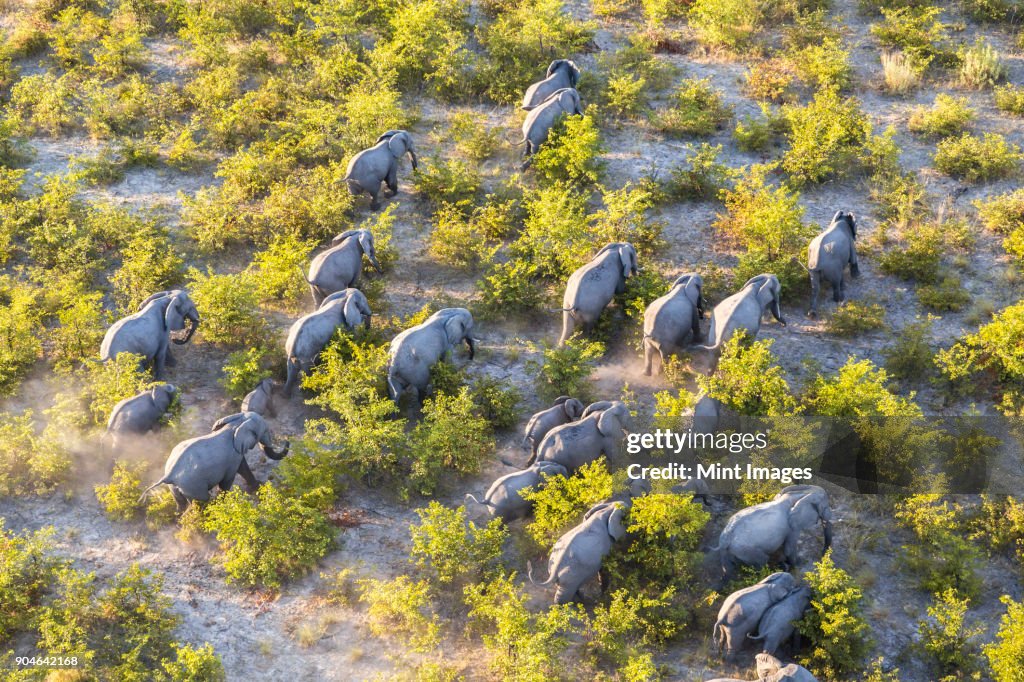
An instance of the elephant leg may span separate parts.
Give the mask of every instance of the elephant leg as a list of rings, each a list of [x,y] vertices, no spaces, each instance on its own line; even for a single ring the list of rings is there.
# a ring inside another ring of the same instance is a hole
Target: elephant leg
[[[815,271],[811,271],[809,274],[811,290],[811,305],[808,313],[808,317],[816,317],[817,315],[818,299],[820,291],[820,280],[819,273]]]
[[[790,570],[799,564],[798,546],[799,536],[799,532],[790,532],[786,539],[783,548],[783,552],[787,570]]]
[[[153,364],[153,370],[154,378],[159,381],[163,379],[165,373],[166,359],[168,349],[165,341],[157,351],[154,357]]]
[[[296,382],[299,369],[296,361],[291,358],[289,358],[287,362],[287,377],[284,389],[284,393],[287,398],[292,398],[294,387]]]
[[[845,280],[841,277],[834,287],[834,299],[836,303],[840,303],[845,301]]]
[[[247,462],[243,455],[237,474],[241,476],[246,483],[250,492],[254,492],[259,486],[258,482]]]
[[[311,292],[314,302],[316,308],[319,308],[324,298],[326,297],[323,291],[316,286],[310,283],[310,288]]]
[[[177,487],[171,484],[170,488],[172,495],[176,503],[177,511],[179,514],[184,512],[187,508],[189,504],[189,500]]]
[[[610,583],[610,579],[606,571],[602,567],[598,572],[598,578],[599,578],[601,594],[602,596],[607,593]]]
[[[575,317],[571,311],[563,311],[563,330],[558,343],[559,347],[563,346],[573,334],[575,330]]]
[[[229,491],[233,487],[235,476],[235,474],[228,473],[218,484],[219,488],[223,491]]]
[[[371,198],[371,210],[378,210],[380,207],[379,194],[380,196],[380,188],[379,186],[374,189],[369,191]]]
[[[851,277],[859,277],[860,273],[859,269],[859,265],[857,256],[856,251],[852,251],[850,261],[849,260],[850,266]]]
[[[653,357],[654,351],[653,345],[649,338],[644,338],[644,347],[645,365],[644,374],[647,376],[651,376],[652,372]]]
[[[398,194],[397,173],[398,164],[396,160],[391,166],[385,180],[387,187],[390,189],[392,197]]]

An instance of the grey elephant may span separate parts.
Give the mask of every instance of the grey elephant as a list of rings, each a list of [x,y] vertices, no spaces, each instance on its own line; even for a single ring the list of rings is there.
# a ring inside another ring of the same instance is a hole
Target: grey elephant
[[[269,377],[261,380],[254,389],[247,394],[243,399],[240,408],[241,412],[255,412],[261,415],[273,417],[276,416],[276,410],[273,399],[274,381]]]
[[[817,315],[818,299],[821,281],[826,281],[832,286],[833,300],[838,304],[845,300],[844,270],[849,263],[851,277],[859,277],[859,268],[855,246],[856,234],[856,220],[853,214],[837,211],[828,227],[812,240],[808,248],[808,266],[811,288],[811,306],[807,316],[813,317]]]
[[[550,476],[567,476],[568,472],[563,466],[552,462],[537,462],[531,467],[505,475],[494,481],[481,500],[468,493],[465,499],[485,507],[492,518],[500,518],[508,522],[527,516],[532,508],[532,502],[523,499],[520,494],[526,488],[538,489]]]
[[[725,343],[740,329],[744,330],[750,340],[754,340],[760,328],[762,316],[766,309],[770,309],[776,320],[785,327],[786,323],[782,315],[780,305],[781,284],[775,274],[761,274],[748,280],[739,291],[719,303],[712,312],[707,345],[699,347],[717,354]]]
[[[532,566],[528,561],[528,577],[533,584],[543,587],[556,583],[554,603],[561,604],[581,600],[580,589],[583,584],[600,574],[603,560],[611,550],[613,543],[627,536],[624,520],[630,506],[628,502],[610,501],[595,505],[586,513],[582,522],[564,534],[555,544],[549,557],[548,568],[549,576],[544,582],[538,583],[534,580]],[[608,580],[602,579],[602,590],[606,589]]]
[[[474,359],[476,341],[472,334],[474,323],[470,312],[463,308],[446,308],[435,313],[425,321],[398,334],[390,343],[387,376],[389,396],[397,403],[401,395],[410,387],[415,391],[417,400],[421,403],[430,381],[430,371],[433,366],[447,357],[456,345],[465,342],[469,350],[469,359]]]
[[[603,311],[616,295],[624,292],[627,279],[638,272],[637,255],[633,245],[623,242],[606,244],[592,260],[572,273],[568,279],[561,309],[563,316],[563,329],[558,344],[562,347],[580,324],[588,334],[593,327]]]
[[[811,485],[792,485],[782,489],[772,500],[740,510],[731,517],[721,533],[718,546],[711,550],[719,552],[724,581],[728,579],[736,563],[758,566],[765,566],[774,554],[781,550],[784,554],[786,568],[791,568],[799,563],[798,544],[801,533],[819,523],[823,526],[825,552],[832,544],[832,513],[827,492],[822,487]]]
[[[535,108],[558,90],[576,87],[581,71],[573,61],[564,59],[558,59],[551,62],[547,70],[545,79],[531,84],[524,94],[522,109],[529,111]]]
[[[795,623],[801,620],[810,603],[812,589],[805,585],[792,590],[784,599],[772,605],[764,614],[759,622],[756,634],[748,634],[748,638],[755,640],[763,640],[762,651],[771,654],[775,654],[781,644],[793,637],[796,631]]]
[[[313,365],[320,354],[333,337],[337,329],[342,328],[353,331],[360,325],[370,328],[371,312],[365,295],[357,289],[348,288],[325,297],[316,312],[305,315],[293,323],[285,344],[287,367],[287,378],[284,390],[286,396],[290,398],[296,384]]]
[[[563,88],[554,92],[529,112],[523,124],[523,139],[518,144],[525,143],[524,158],[521,168],[525,169],[529,164],[531,157],[547,139],[551,130],[561,117],[565,115],[582,115],[583,111],[579,94],[574,88]]]
[[[711,494],[710,489],[706,481],[702,478],[691,478],[681,483],[677,484],[671,488],[671,492],[677,494],[690,494],[695,501],[699,500],[702,504],[709,505],[711,502]]]
[[[629,410],[625,403],[614,400],[609,408],[594,412],[579,420],[556,427],[549,432],[540,443],[535,454],[527,463],[548,461],[560,464],[571,472],[595,460],[603,453],[611,459],[619,453],[625,433],[625,429],[630,420]]]
[[[538,446],[546,434],[556,427],[573,421],[581,417],[584,409],[583,405],[579,400],[566,396],[559,396],[551,407],[534,414],[526,425],[524,438],[522,444],[531,451],[531,454],[535,454]]]
[[[784,599],[796,586],[795,578],[791,574],[783,572],[775,572],[754,585],[734,592],[726,598],[719,610],[713,631],[713,640],[720,651],[727,657],[733,657],[743,645],[748,634],[755,632],[763,615],[770,607]]]
[[[170,384],[159,384],[147,390],[119,402],[114,406],[107,424],[105,438],[112,448],[118,448],[123,437],[129,435],[142,435],[157,427],[178,393],[178,389]]]
[[[131,353],[143,356],[146,362],[152,364],[154,377],[159,379],[163,377],[171,341],[180,345],[188,342],[200,324],[200,317],[195,305],[183,289],[155,293],[142,303],[139,311],[116,322],[105,332],[100,351],[101,359],[105,362],[122,353]],[[183,337],[172,339],[172,334],[187,329]]]
[[[805,668],[795,663],[783,665],[779,659],[767,653],[759,653],[755,658],[758,677],[758,682],[818,682],[817,678]]]
[[[279,460],[286,456],[289,446],[287,440],[279,451],[273,448],[271,431],[263,417],[255,412],[241,412],[218,420],[210,433],[183,441],[173,449],[165,464],[164,476],[144,492],[142,497],[161,484],[169,484],[179,512],[184,511],[190,500],[206,501],[210,500],[210,491],[216,486],[225,491],[231,488],[236,475],[242,476],[250,490],[256,490],[258,483],[245,459],[245,454],[258,444],[269,459]]]
[[[363,192],[369,193],[371,197],[371,209],[376,210],[380,207],[379,197],[382,182],[386,184],[392,196],[398,194],[397,171],[400,158],[408,152],[413,170],[417,170],[417,159],[410,134],[403,130],[390,130],[380,136],[373,147],[359,152],[351,160],[348,165],[345,180],[351,194],[357,195]]]
[[[364,254],[377,272],[381,274],[382,268],[376,256],[373,234],[367,229],[344,231],[332,239],[332,247],[313,257],[307,279],[315,305],[319,307],[325,298],[331,294],[356,286],[362,273],[362,259]]]
[[[692,432],[701,434],[715,433],[719,428],[725,409],[724,403],[703,392],[699,396],[694,405],[692,417]]]
[[[645,360],[645,375],[651,376],[654,356],[658,354],[661,366],[664,365],[666,355],[677,354],[683,349],[688,341],[697,342],[701,339],[701,321],[704,316],[706,302],[702,295],[703,280],[697,273],[686,273],[675,280],[672,287],[668,293],[652,302],[646,309],[644,314],[643,341]]]

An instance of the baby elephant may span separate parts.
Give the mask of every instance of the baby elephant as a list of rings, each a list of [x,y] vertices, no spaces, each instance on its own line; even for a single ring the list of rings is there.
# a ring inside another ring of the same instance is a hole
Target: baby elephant
[[[607,244],[594,257],[590,262],[576,270],[568,279],[561,309],[563,316],[563,329],[558,346],[564,346],[578,325],[582,325],[585,332],[590,332],[603,311],[612,301],[615,295],[625,292],[626,280],[639,272],[636,251],[630,243],[619,242]]]
[[[345,179],[350,191],[354,196],[366,191],[372,198],[371,209],[376,210],[380,207],[379,196],[382,181],[386,184],[392,196],[398,194],[397,172],[399,160],[404,154],[408,153],[414,171],[417,167],[417,160],[410,134],[403,130],[392,130],[386,132],[378,138],[374,146],[360,152],[353,157],[348,166]]]
[[[225,491],[231,488],[236,475],[241,475],[250,490],[256,490],[258,483],[246,461],[245,454],[258,444],[270,459],[279,460],[286,456],[289,446],[287,440],[279,451],[273,449],[270,429],[262,416],[253,412],[242,412],[218,420],[213,426],[213,432],[180,442],[172,451],[166,463],[164,476],[144,492],[140,501],[154,488],[162,484],[169,484],[179,512],[184,511],[190,500],[206,501],[210,500],[210,491],[216,486]]]
[[[739,650],[748,634],[756,631],[763,615],[771,606],[783,600],[796,587],[796,581],[790,573],[777,572],[768,576],[753,586],[736,591],[727,597],[720,608],[713,632],[713,639],[719,650],[724,650],[725,657],[732,657]]]
[[[109,419],[105,436],[113,449],[117,449],[123,437],[130,434],[142,435],[157,427],[171,404],[178,391],[175,386],[168,384],[160,384],[148,390],[118,402],[114,407]]]
[[[823,280],[832,286],[834,302],[839,303],[845,300],[845,286],[843,276],[848,263],[852,277],[859,277],[859,267],[854,243],[856,239],[856,221],[853,214],[837,211],[828,227],[812,240],[808,248],[808,266],[811,288],[811,306],[807,316],[813,317],[817,315],[817,307],[820,285]]]
[[[783,665],[780,660],[768,653],[760,653],[755,657],[758,682],[818,682],[817,678],[804,667],[794,663]]]
[[[545,435],[555,427],[574,421],[580,417],[585,407],[580,401],[568,396],[560,396],[555,401],[553,406],[533,415],[526,427],[523,446],[531,450],[531,455],[536,455],[537,448]]]
[[[467,494],[465,499],[486,507],[491,517],[501,518],[507,522],[526,517],[532,508],[533,503],[522,498],[520,492],[527,488],[538,488],[544,484],[546,478],[553,476],[567,476],[568,472],[562,465],[550,462],[538,462],[529,468],[508,474],[494,481],[486,493],[483,500],[477,500],[475,496]]]
[[[255,389],[247,394],[243,399],[241,406],[241,412],[254,412],[264,416],[268,416],[272,417],[276,416],[276,410],[273,402],[272,395],[274,384],[272,378],[265,378],[258,383]]]
[[[364,254],[377,272],[381,274],[382,268],[376,257],[374,239],[370,229],[347,230],[333,238],[332,247],[313,258],[307,278],[315,304],[318,308],[327,296],[354,286],[360,279],[362,272],[362,259]]]
[[[361,324],[370,327],[371,313],[366,297],[358,289],[350,288],[332,294],[324,299],[316,312],[303,316],[292,325],[285,345],[287,365],[287,379],[284,390],[286,396],[291,397],[295,385],[304,373],[308,372],[320,354],[340,327],[352,331]]]
[[[682,350],[687,341],[698,342],[701,337],[700,323],[704,316],[705,301],[702,295],[703,280],[697,273],[687,273],[677,279],[668,293],[652,302],[647,308],[644,315],[644,334],[643,341],[645,360],[645,375],[651,376],[654,355],[656,351],[663,367],[667,354],[676,354]]]
[[[522,102],[522,109],[529,111],[535,108],[558,90],[576,87],[580,73],[579,69],[573,61],[564,59],[559,59],[551,62],[547,70],[545,79],[534,83],[527,89]]]
[[[520,169],[524,169],[530,164],[530,158],[548,138],[551,130],[564,115],[583,115],[583,110],[579,94],[574,88],[563,88],[554,92],[541,103],[530,111],[523,123],[523,140],[517,144],[525,143],[524,159]]]
[[[795,634],[795,622],[801,619],[809,605],[811,597],[811,589],[807,586],[802,586],[789,593],[786,597],[769,608],[762,617],[758,626],[758,635],[748,634],[749,638],[755,640],[763,640],[762,651],[771,654],[775,654],[782,642],[789,640]]]

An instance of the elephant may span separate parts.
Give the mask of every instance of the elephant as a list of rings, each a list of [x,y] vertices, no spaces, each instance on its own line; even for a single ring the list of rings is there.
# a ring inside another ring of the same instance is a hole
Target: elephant
[[[546,478],[553,476],[567,476],[568,472],[563,466],[552,462],[537,462],[533,466],[501,477],[492,483],[481,501],[469,493],[465,499],[486,507],[490,516],[503,519],[508,522],[527,516],[534,504],[522,498],[519,493],[526,488],[537,488],[543,485]]]
[[[756,338],[765,309],[770,309],[774,317],[783,326],[787,326],[781,312],[780,303],[781,284],[775,274],[761,274],[748,280],[739,291],[715,306],[711,316],[708,344],[697,347],[717,354],[725,343],[740,329],[745,330],[750,340]]]
[[[807,316],[816,317],[819,291],[822,280],[827,281],[832,287],[834,302],[839,303],[845,301],[845,286],[843,276],[847,264],[849,264],[851,277],[859,277],[859,268],[855,246],[856,234],[856,220],[853,214],[837,211],[828,227],[811,241],[808,248],[808,269],[811,287],[811,306]]]
[[[682,350],[687,340],[698,342],[701,338],[701,321],[704,316],[706,302],[702,295],[703,280],[697,273],[687,273],[676,279],[668,293],[652,302],[646,309],[644,314],[643,341],[645,360],[644,375],[651,376],[654,355],[656,351],[663,367],[666,354],[675,354]]]
[[[724,580],[728,579],[736,562],[757,566],[765,566],[776,551],[783,550],[787,569],[799,564],[798,543],[801,532],[819,522],[823,525],[824,552],[832,545],[832,515],[827,492],[818,486],[804,484],[786,486],[772,500],[740,510],[731,517],[721,533],[718,546],[711,551],[719,551]]]
[[[142,435],[157,427],[178,392],[177,388],[170,384],[159,384],[132,397],[122,400],[115,405],[109,418],[105,435],[114,449],[118,449],[120,437],[129,434]]]
[[[382,268],[376,257],[373,234],[367,229],[344,231],[332,239],[332,247],[312,258],[308,279],[315,306],[319,307],[327,296],[354,286],[358,281],[362,272],[362,258],[364,254],[378,273],[383,273]]]
[[[677,494],[690,494],[694,500],[699,500],[702,504],[709,505],[711,502],[711,494],[710,489],[706,481],[702,478],[691,478],[672,487],[671,492]]]
[[[240,412],[218,420],[210,433],[183,441],[174,448],[167,459],[163,477],[143,492],[141,500],[153,489],[162,484],[169,484],[179,512],[184,511],[190,500],[208,501],[214,485],[225,491],[231,488],[236,475],[241,475],[250,490],[256,490],[258,483],[246,461],[245,454],[258,444],[269,459],[280,460],[287,455],[289,447],[287,440],[279,451],[273,448],[271,431],[263,417],[255,412]]]
[[[755,658],[758,677],[758,682],[818,682],[817,678],[805,668],[795,663],[784,665],[779,659],[768,653],[759,653]]]
[[[599,251],[590,262],[576,270],[568,279],[561,309],[563,316],[563,330],[558,343],[562,347],[573,334],[577,324],[583,325],[585,332],[589,332],[613,297],[624,292],[626,280],[638,272],[637,255],[633,246],[625,242],[609,243]]]
[[[552,93],[542,102],[530,110],[523,124],[523,140],[516,144],[525,144],[524,159],[520,169],[524,169],[529,165],[531,156],[536,153],[540,145],[546,141],[551,129],[563,115],[582,115],[583,111],[579,94],[574,88],[562,88]]]
[[[762,651],[771,654],[775,654],[782,642],[789,640],[795,633],[795,622],[801,619],[809,605],[811,597],[811,589],[807,586],[802,586],[793,590],[782,600],[772,605],[763,615],[758,626],[757,635],[747,634],[748,638],[755,640],[763,640]]]
[[[614,405],[616,401],[608,400],[604,400],[602,401],[598,401],[587,405],[580,416],[581,419],[593,414],[602,412],[608,409]]]
[[[257,385],[254,390],[248,393],[243,399],[240,408],[242,412],[255,412],[261,415],[273,417],[277,415],[273,400],[274,381],[269,377],[261,380]]]
[[[430,371],[432,366],[447,357],[457,344],[465,342],[468,348],[470,361],[474,357],[476,340],[472,335],[474,322],[471,314],[466,308],[446,308],[435,313],[422,323],[405,330],[394,337],[390,345],[387,369],[388,395],[397,403],[401,395],[410,387],[416,391],[417,400],[421,402],[430,381]]]
[[[612,457],[618,454],[630,417],[628,407],[622,401],[613,401],[607,409],[591,413],[577,421],[556,427],[549,432],[540,443],[535,454],[527,463],[548,461],[560,464],[571,472],[596,459],[602,454]]]
[[[727,658],[732,657],[743,645],[748,634],[756,630],[761,619],[768,608],[781,601],[796,587],[796,580],[790,573],[776,572],[763,579],[754,585],[734,592],[727,597],[720,608],[713,630],[713,639],[719,650],[723,652]]]
[[[692,432],[701,434],[714,433],[718,430],[725,408],[723,403],[707,394],[702,392],[694,404],[692,418]]]
[[[556,583],[554,603],[563,604],[572,601],[581,601],[580,586],[601,573],[602,560],[610,552],[613,542],[623,539],[627,534],[624,518],[630,507],[629,502],[609,501],[597,504],[586,513],[582,522],[564,534],[555,544],[550,555],[548,565],[549,576],[546,581],[539,583],[534,580],[532,564],[528,562],[528,576],[532,584],[543,587]],[[607,580],[602,576],[602,592],[607,586]]]
[[[350,194],[357,195],[363,192],[369,193],[371,197],[371,209],[376,210],[380,208],[379,196],[382,182],[386,183],[392,197],[398,193],[397,173],[399,161],[404,154],[408,153],[414,172],[418,165],[411,136],[405,130],[390,130],[380,136],[373,147],[359,152],[349,161],[345,178]]]
[[[287,367],[287,379],[284,389],[286,397],[291,397],[295,385],[305,373],[309,371],[319,355],[330,341],[339,327],[352,331],[362,324],[369,329],[371,318],[371,312],[365,295],[357,289],[348,288],[325,297],[317,310],[304,316],[293,323],[285,344]]]
[[[547,70],[545,79],[531,84],[525,93],[521,108],[528,111],[533,110],[550,96],[558,90],[576,87],[581,71],[573,61],[564,59],[558,59],[551,62]]]
[[[535,455],[538,446],[547,433],[556,427],[573,421],[581,417],[585,406],[578,400],[567,396],[559,396],[554,402],[552,407],[534,414],[526,425],[523,447],[528,448]]]
[[[154,377],[159,380],[163,378],[170,342],[181,345],[188,343],[200,323],[200,317],[195,305],[183,289],[155,293],[142,303],[139,311],[115,322],[106,332],[101,345],[100,355],[104,363],[122,353],[133,353],[143,356],[148,363],[152,363]],[[171,334],[187,329],[184,337],[172,339]]]

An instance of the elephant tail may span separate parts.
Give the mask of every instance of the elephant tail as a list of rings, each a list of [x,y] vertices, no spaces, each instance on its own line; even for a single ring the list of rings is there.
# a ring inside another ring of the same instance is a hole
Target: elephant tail
[[[713,631],[713,640],[716,647],[720,652],[723,647],[725,638],[724,635],[724,626],[720,620],[715,625]]]
[[[464,501],[472,501],[473,503],[491,508],[493,508],[495,505],[486,499],[482,501],[477,499],[473,494],[467,493],[464,498]]]
[[[527,571],[528,577],[531,583],[536,586],[541,587],[545,587],[550,585],[555,579],[555,574],[551,574],[546,581],[540,583],[536,582],[533,576],[532,571],[532,562],[528,560],[527,563]]]
[[[138,500],[136,504],[141,504],[152,490],[158,486],[169,482],[166,476],[165,476],[152,485],[144,491],[143,491]]]
[[[752,640],[762,640],[766,638],[766,635],[762,634],[755,635],[749,633],[748,632],[747,637]]]

